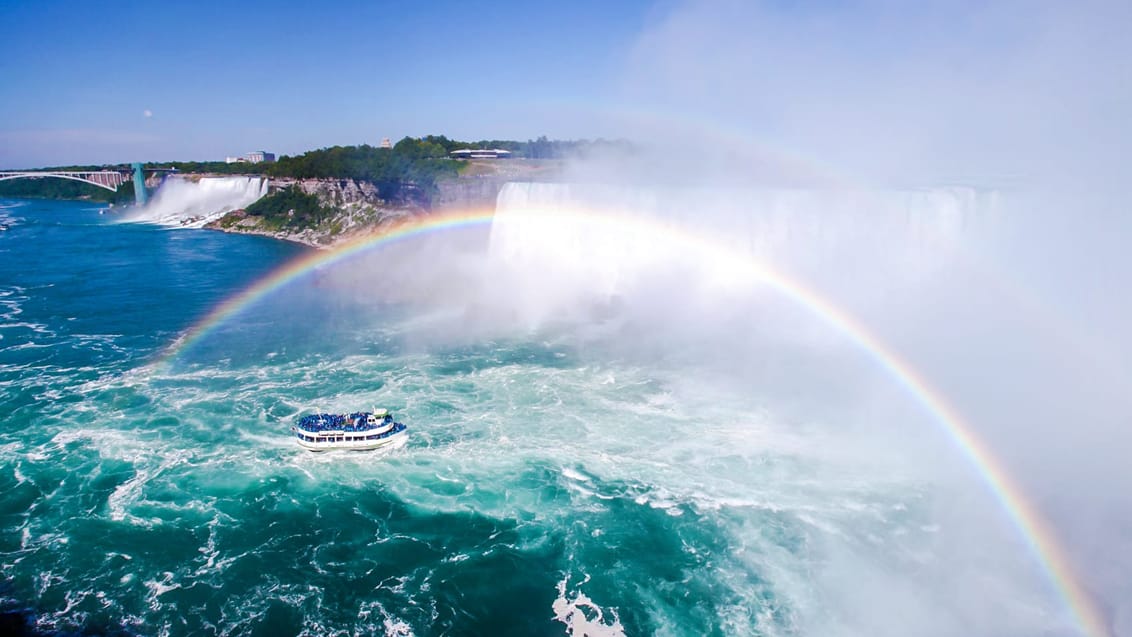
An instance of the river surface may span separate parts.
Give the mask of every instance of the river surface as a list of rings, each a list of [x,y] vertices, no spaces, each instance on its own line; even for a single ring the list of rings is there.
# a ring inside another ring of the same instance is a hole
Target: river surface
[[[1069,635],[1064,611],[1014,540],[991,539],[979,550],[939,518],[940,492],[928,478],[847,455],[825,412],[780,411],[765,391],[733,391],[712,367],[683,356],[654,356],[602,346],[603,337],[581,339],[567,328],[454,340],[407,338],[419,316],[406,306],[341,293],[332,275],[306,275],[179,350],[178,342],[215,307],[308,249],[263,238],[122,222],[89,203],[8,200],[0,205],[0,327],[0,605],[6,624],[47,634],[740,635]],[[295,445],[288,428],[304,412],[367,410],[374,406],[390,408],[412,433],[406,446],[390,452],[313,454]]]

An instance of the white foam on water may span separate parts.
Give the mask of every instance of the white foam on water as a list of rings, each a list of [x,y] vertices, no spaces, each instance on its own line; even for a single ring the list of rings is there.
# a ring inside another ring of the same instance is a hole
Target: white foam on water
[[[0,290],[0,322],[0,329],[6,329],[23,328],[28,329],[38,334],[52,336],[56,333],[43,324],[31,322],[20,321],[16,318],[23,313],[23,303],[29,299],[23,288],[11,288],[4,290]]]
[[[587,357],[542,338],[532,342],[507,342],[472,353],[449,351],[373,355],[318,353],[291,359],[282,355],[252,366],[199,364],[82,381],[68,388],[81,401],[44,407],[50,439],[21,460],[48,463],[89,454],[91,463],[114,461],[121,477],[106,499],[106,517],[113,523],[149,525],[189,524],[208,531],[190,562],[164,576],[143,575],[153,616],[167,619],[171,610],[161,596],[174,588],[220,581],[248,550],[225,548],[220,530],[240,521],[216,518],[216,500],[285,478],[292,489],[280,501],[336,490],[381,488],[416,509],[519,521],[518,552],[545,542],[619,542],[601,523],[611,515],[640,516],[676,530],[700,526],[716,536],[708,547],[681,537],[686,553],[711,565],[689,567],[687,577],[710,583],[719,600],[712,619],[732,633],[790,634],[798,626],[820,625],[826,611],[846,601],[826,577],[845,554],[869,567],[898,571],[913,562],[921,574],[947,570],[935,551],[937,533],[921,530],[938,522],[925,502],[933,487],[895,462],[850,454],[852,429],[779,416],[773,401],[756,387],[740,393],[716,384],[707,371],[682,364]],[[411,429],[402,449],[379,454],[312,454],[295,445],[288,431],[296,414],[307,411],[348,411],[388,405]],[[582,565],[568,565],[551,612],[573,634],[624,635],[627,615],[612,592],[590,580],[570,587],[586,575]],[[267,586],[238,594],[224,610],[225,625],[250,629],[271,600],[288,593],[311,599],[312,592]],[[682,626],[659,592],[647,584],[630,596],[661,632]],[[340,624],[305,605],[303,622],[307,633],[340,633]],[[412,625],[373,606],[368,624],[378,633]],[[323,553],[309,565],[326,577],[341,573],[339,558]],[[1005,580],[1021,610],[1042,596]],[[452,551],[437,563],[464,564],[467,553]],[[647,558],[626,546],[624,563]],[[1009,601],[1002,614],[1016,613]]]
[[[567,634],[573,637],[624,637],[625,631],[616,612],[612,610],[608,611],[610,618],[606,619],[606,611],[596,604],[584,593],[580,591],[581,586],[590,580],[588,575],[572,593],[567,594],[568,576],[557,585],[558,596],[551,605],[556,620],[566,625]]]
[[[564,467],[562,470],[562,474],[566,477],[580,482],[592,482],[591,478],[580,473],[568,467]]]

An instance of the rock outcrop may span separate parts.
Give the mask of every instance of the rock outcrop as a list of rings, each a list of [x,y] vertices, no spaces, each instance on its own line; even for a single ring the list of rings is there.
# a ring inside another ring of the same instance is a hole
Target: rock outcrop
[[[262,217],[248,214],[245,210],[236,210],[211,223],[207,227],[226,231],[262,235],[321,248],[329,248],[359,236],[370,233],[382,226],[410,216],[427,212],[423,207],[391,201],[383,197],[377,186],[367,182],[347,179],[271,179],[267,195],[294,186],[303,192],[317,197],[320,205],[334,212],[314,227],[279,226]]]
[[[383,226],[414,215],[471,210],[494,210],[498,195],[506,183],[513,181],[542,181],[555,179],[561,169],[560,163],[550,160],[513,160],[470,161],[463,164],[458,178],[443,179],[437,182],[434,192],[426,192],[414,184],[397,184],[396,191],[383,192],[381,187],[368,182],[345,179],[310,179],[272,178],[268,185],[268,195],[293,186],[307,194],[316,196],[321,206],[334,212],[313,227],[300,227],[248,214],[245,210],[236,210],[205,226],[227,231],[263,235],[322,248],[329,248],[359,236],[373,233]]]

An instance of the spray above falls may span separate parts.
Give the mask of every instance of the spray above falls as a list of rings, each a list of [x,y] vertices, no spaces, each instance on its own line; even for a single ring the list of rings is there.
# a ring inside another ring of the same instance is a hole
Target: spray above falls
[[[200,227],[232,211],[246,207],[267,194],[268,182],[266,178],[255,176],[212,177],[190,178],[171,176],[164,181],[154,194],[148,204],[131,212],[127,220],[185,227]]]
[[[626,294],[632,284],[658,273],[672,274],[674,269],[700,271],[705,255],[693,257],[680,241],[659,244],[653,234],[636,232],[613,236],[596,224],[554,223],[579,211],[598,219],[620,219],[652,228],[663,228],[669,236],[702,239],[724,251],[756,260],[768,267],[801,276],[814,283],[844,284],[848,274],[857,282],[868,281],[871,286],[914,283],[942,270],[953,262],[961,243],[969,242],[973,235],[984,236],[995,227],[999,205],[999,193],[960,186],[915,189],[863,190],[740,188],[625,187],[597,184],[509,183],[499,194],[490,242],[491,257],[509,264],[512,271],[537,272],[540,277],[558,274],[578,280],[588,289],[607,295]]]

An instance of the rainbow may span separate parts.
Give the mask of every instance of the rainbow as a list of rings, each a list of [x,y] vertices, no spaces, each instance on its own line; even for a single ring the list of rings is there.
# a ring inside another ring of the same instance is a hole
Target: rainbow
[[[799,282],[774,271],[751,258],[681,229],[637,218],[583,210],[531,210],[545,218],[592,225],[596,231],[642,233],[659,241],[671,241],[708,259],[718,260],[730,272],[742,273],[767,286],[800,305],[853,342],[865,352],[926,410],[969,461],[993,496],[997,499],[1058,594],[1062,597],[1079,627],[1090,637],[1111,637],[1106,621],[1075,572],[1071,561],[1059,544],[1056,535],[988,447],[961,414],[916,369],[850,315]],[[423,216],[385,227],[375,234],[357,239],[330,250],[299,257],[219,305],[186,332],[158,362],[169,363],[221,325],[261,299],[318,268],[343,262],[360,253],[431,233],[491,224],[494,210],[467,210],[458,212]]]
[[[385,246],[397,241],[444,230],[490,224],[495,211],[486,210],[464,210],[457,213],[431,215],[414,218],[386,226],[374,234],[363,236],[338,245],[333,250],[313,252],[290,261],[234,296],[221,303],[195,324],[168,349],[158,362],[161,366],[170,363],[228,320],[256,302],[319,267],[324,267],[345,261],[358,254],[374,247]]]

